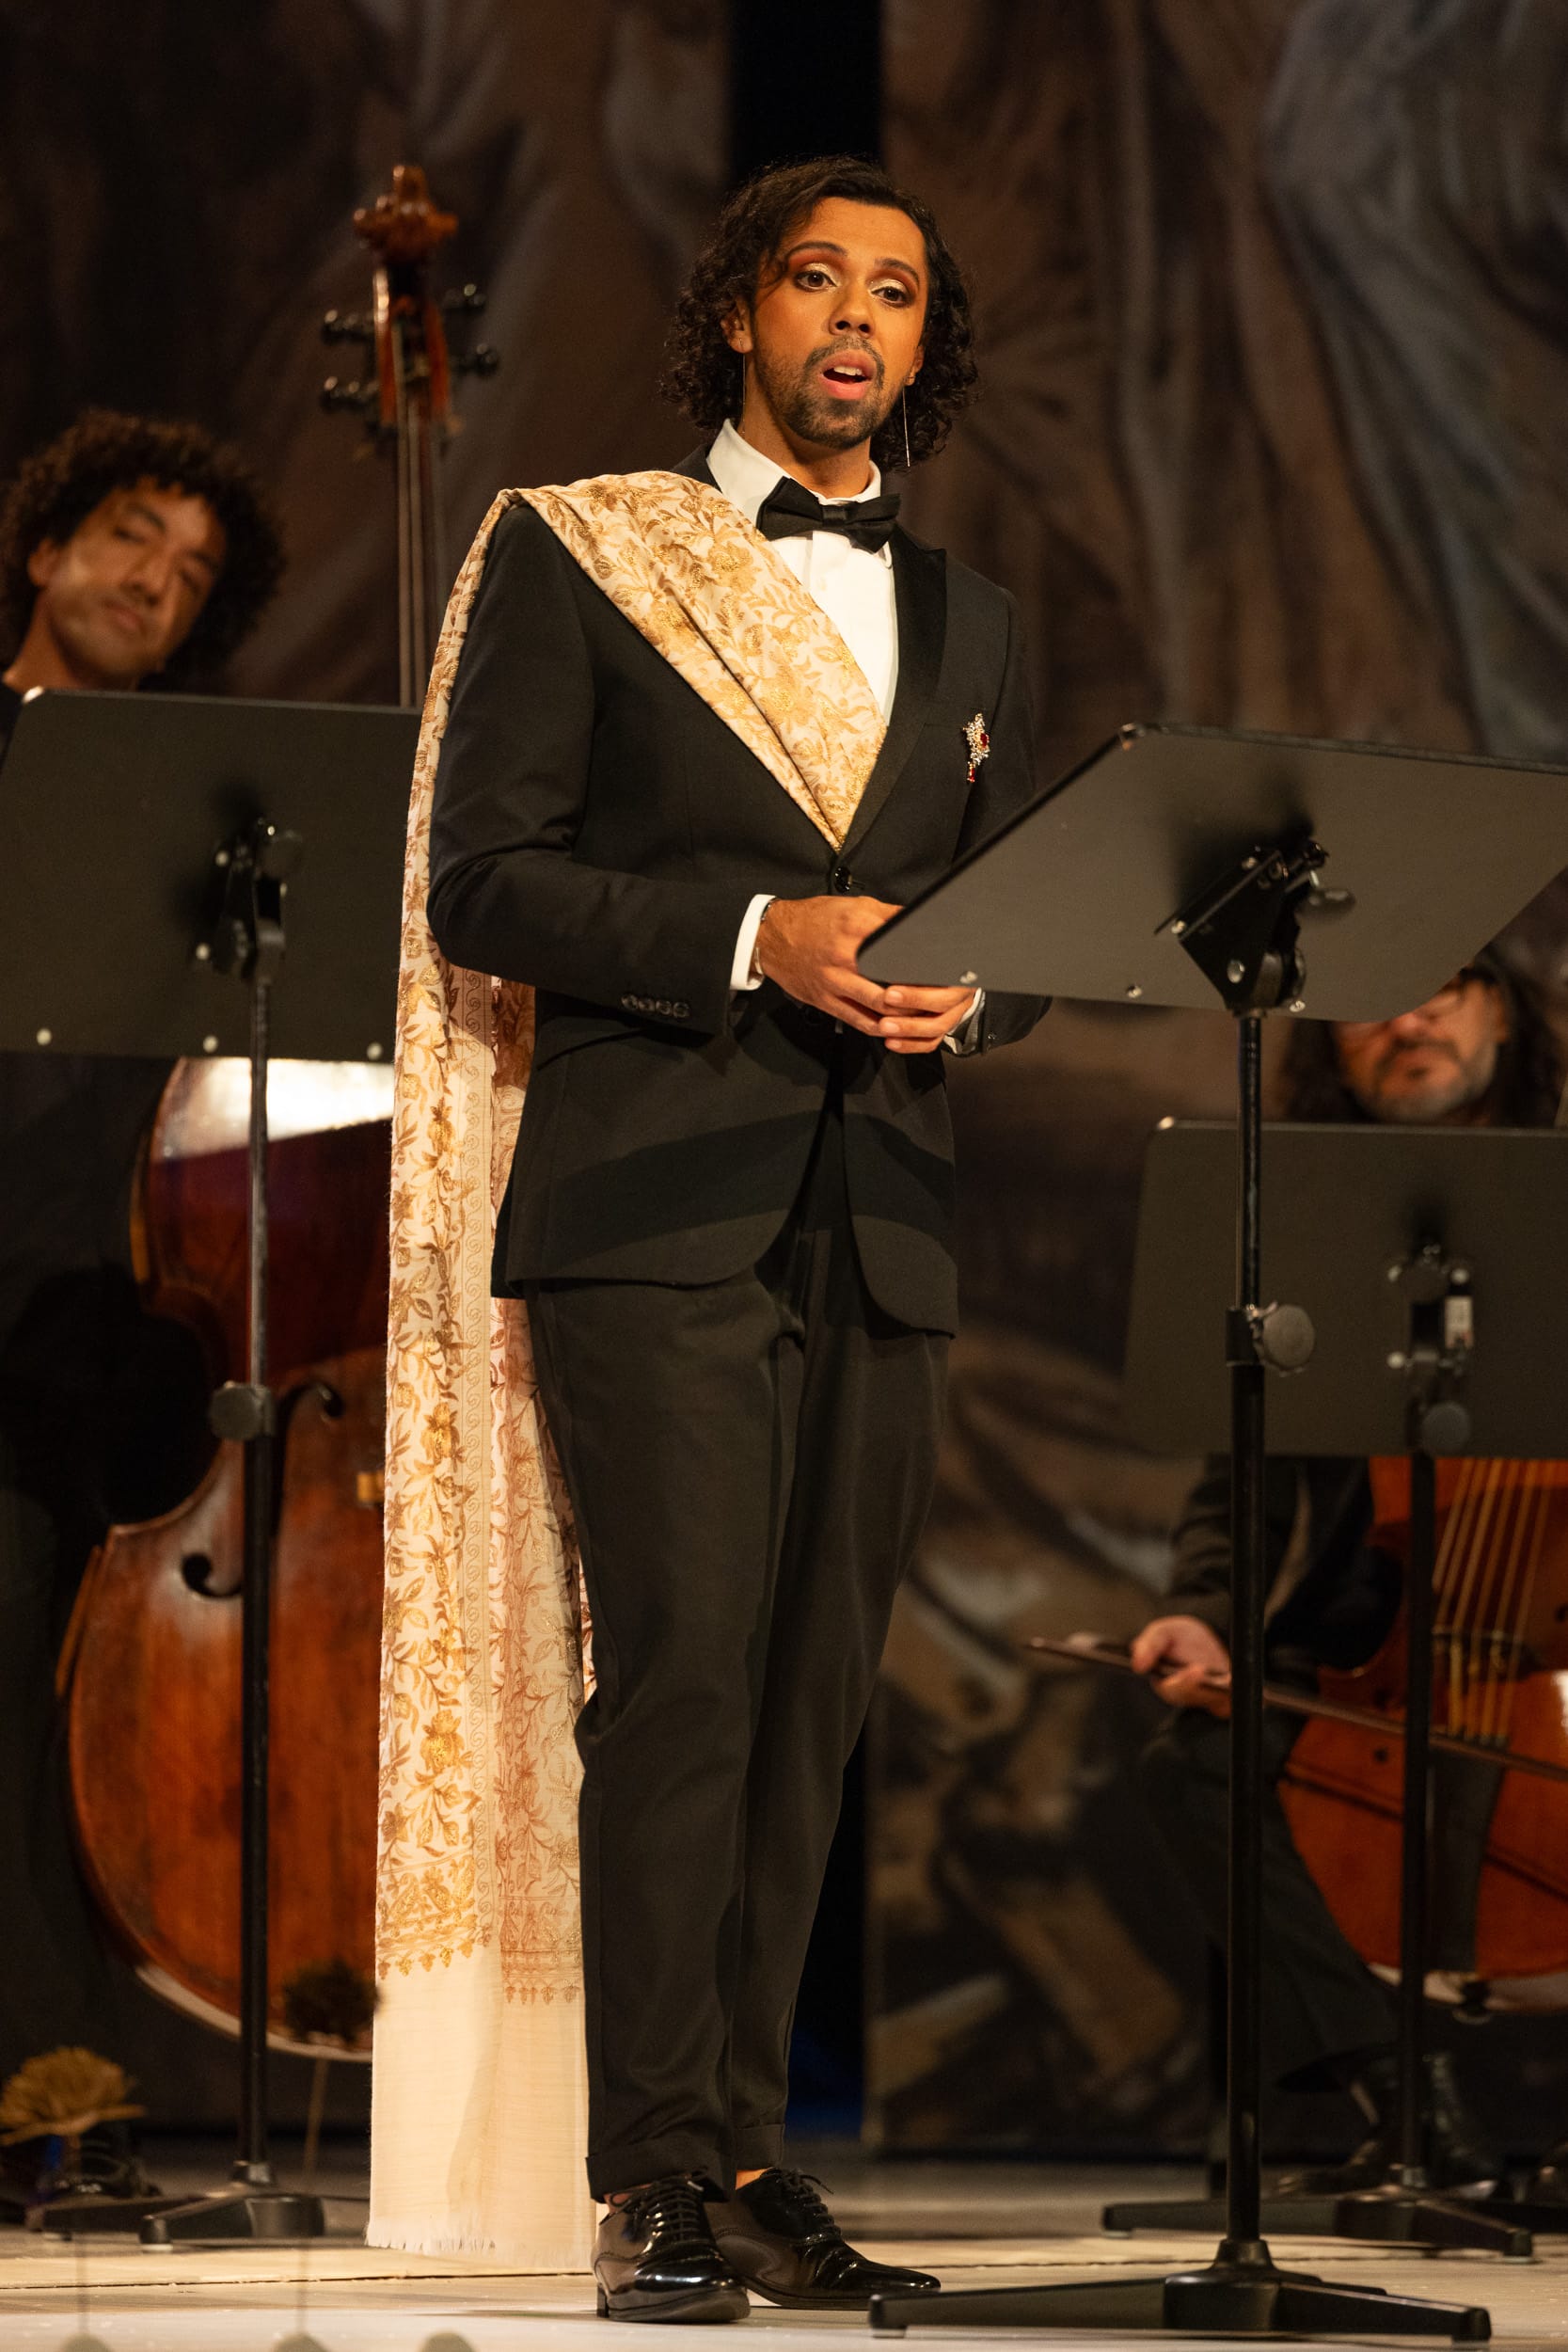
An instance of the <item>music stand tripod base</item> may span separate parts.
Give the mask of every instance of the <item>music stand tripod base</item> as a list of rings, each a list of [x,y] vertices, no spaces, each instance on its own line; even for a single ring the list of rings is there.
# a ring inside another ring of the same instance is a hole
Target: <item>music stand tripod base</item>
[[[150,2247],[166,2247],[185,2243],[244,2243],[296,2241],[324,2236],[325,2226],[322,2203],[316,2196],[246,2185],[201,2198],[148,2217],[140,2227],[140,2243]]]
[[[150,2217],[179,2208],[187,2199],[153,2194],[113,2197],[63,2196],[28,2215],[24,2226],[43,2235],[68,2239],[77,2236],[114,2234],[139,2232]]]
[[[1516,2200],[1496,2195],[1481,2202],[1480,2211],[1499,2219],[1514,2217],[1516,2226],[1533,2234],[1545,2235],[1568,2235],[1568,2206],[1537,2201],[1527,2196]]]
[[[1330,2195],[1264,2198],[1261,2212],[1263,2228],[1285,2236],[1321,2236],[1409,2246],[1428,2250],[1484,2250],[1511,2260],[1530,2260],[1533,2254],[1531,2210],[1507,2208],[1390,2186]],[[1130,2236],[1138,2231],[1207,2233],[1225,2225],[1226,2208],[1222,2199],[1183,2201],[1133,2201],[1109,2204],[1102,2210],[1101,2228],[1108,2235]],[[1568,2231],[1568,2209],[1559,2214],[1558,2227]]]
[[[1293,2337],[1320,2335],[1433,2338],[1453,2343],[1487,2343],[1491,2320],[1483,2308],[1397,2296],[1373,2287],[1341,2287],[1304,2274],[1280,2270],[1266,2256],[1260,2264],[1227,2260],[1224,2247],[1214,2264],[1191,2272],[1125,2279],[1045,2283],[1037,2286],[872,2296],[869,2325],[875,2332],[903,2334],[912,2326],[1120,2329]]]

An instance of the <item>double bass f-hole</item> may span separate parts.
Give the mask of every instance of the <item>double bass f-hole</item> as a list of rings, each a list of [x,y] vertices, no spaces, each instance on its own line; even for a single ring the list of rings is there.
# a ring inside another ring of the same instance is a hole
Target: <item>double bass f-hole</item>
[[[326,1420],[341,1421],[346,1409],[342,1395],[329,1381],[310,1375],[279,1393],[277,1402],[272,1516],[275,1538],[282,1520],[290,1433],[298,1409],[309,1401],[317,1405]],[[238,1554],[233,1555],[220,1575],[210,1553],[195,1549],[182,1555],[180,1570],[187,1589],[213,1599],[237,1598],[243,1588],[243,1567]]]

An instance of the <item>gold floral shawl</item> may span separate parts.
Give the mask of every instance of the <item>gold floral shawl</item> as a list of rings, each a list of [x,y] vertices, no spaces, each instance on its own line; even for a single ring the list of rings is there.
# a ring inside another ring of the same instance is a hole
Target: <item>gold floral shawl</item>
[[[842,843],[880,747],[884,721],[869,687],[832,624],[766,542],[712,485],[657,471],[499,494],[453,587],[429,686],[410,801],[400,970],[392,1164],[377,1952],[383,1996],[375,2034],[371,2243],[433,2253],[494,2251],[530,2269],[585,2267],[593,2235],[581,2160],[585,2128],[576,1853],[578,1761],[571,1733],[584,1690],[584,1627],[568,1506],[541,1415],[522,1302],[489,1296],[492,1237],[518,1127],[532,1041],[532,992],[448,964],[425,920],[430,809],[453,680],[494,525],[519,500],[531,503],[587,574],[740,739],[834,847]]]

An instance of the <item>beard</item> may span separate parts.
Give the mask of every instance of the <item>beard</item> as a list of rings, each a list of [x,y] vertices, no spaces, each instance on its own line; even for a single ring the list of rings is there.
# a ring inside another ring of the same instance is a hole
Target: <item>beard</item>
[[[857,402],[845,402],[827,392],[820,385],[819,371],[839,349],[862,349],[840,342],[828,344],[812,353],[801,368],[795,372],[774,365],[759,350],[752,355],[752,366],[768,406],[775,421],[796,439],[833,449],[846,449],[869,440],[889,418],[896,396],[886,389],[883,363],[871,353],[863,353],[877,370],[872,389]]]
[[[1467,1060],[1447,1042],[1432,1042],[1418,1048],[1393,1046],[1380,1058],[1368,1082],[1351,1089],[1367,1115],[1384,1123],[1425,1124],[1441,1122],[1476,1106],[1490,1090],[1497,1073],[1498,1051],[1496,1041],[1487,1039]],[[1419,1057],[1431,1065],[1426,1076],[1410,1084],[1391,1086],[1403,1062]]]

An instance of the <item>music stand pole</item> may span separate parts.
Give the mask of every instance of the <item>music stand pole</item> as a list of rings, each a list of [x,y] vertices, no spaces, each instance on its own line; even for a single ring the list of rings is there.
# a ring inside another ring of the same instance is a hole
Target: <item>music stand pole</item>
[[[1398,2018],[1399,2127],[1399,2187],[1418,2194],[1427,2188],[1423,2110],[1425,1980],[1428,1942],[1431,1824],[1431,1749],[1433,1661],[1433,1585],[1435,1541],[1435,1461],[1424,1446],[1414,1442],[1409,1459],[1411,1503],[1409,1559],[1406,1591],[1408,1664],[1404,1742],[1401,1889],[1401,1979]]]
[[[1265,1366],[1256,1344],[1255,1320],[1261,1308],[1261,1015],[1247,1009],[1238,1019],[1238,1289],[1228,1334],[1232,1446],[1231,1534],[1235,1591],[1230,1740],[1227,2070],[1229,2088],[1225,2236],[1216,2259],[1249,2265],[1269,2259],[1261,2238],[1260,2169],[1262,1916],[1261,1888],[1263,1617],[1264,1587]]]
[[[267,2090],[269,1985],[268,1927],[270,1656],[273,1552],[277,1503],[277,1400],[269,1386],[268,1313],[270,1281],[268,1081],[272,985],[284,953],[283,892],[301,857],[300,837],[261,819],[244,828],[214,857],[222,907],[203,960],[245,981],[249,992],[249,1067],[246,1380],[226,1383],[214,1396],[209,1422],[219,1438],[243,1444],[242,1752],[239,2130],[232,2189],[149,2217],[139,2231],[144,2245],[215,2239],[296,2240],[325,2234],[325,2210],[319,2197],[279,2189],[270,2157]]]
[[[973,2291],[873,2295],[868,2311],[873,2330],[903,2334],[912,2325],[1145,2328],[1267,2336],[1336,2335],[1444,2336],[1454,2343],[1488,2341],[1491,2319],[1481,2307],[1441,2303],[1281,2270],[1261,2234],[1262,1729],[1265,1561],[1266,1372],[1297,1370],[1312,1352],[1311,1326],[1299,1309],[1263,1306],[1261,1294],[1262,1184],[1261,1028],[1264,1012],[1299,1002],[1298,912],[1327,855],[1316,839],[1300,834],[1240,859],[1164,924],[1237,1019],[1237,1299],[1226,1321],[1231,1422],[1231,1523],[1234,1595],[1231,1675],[1227,1969],[1227,2158],[1224,2234],[1210,2264],[1162,2277]]]
[[[1467,1364],[1468,1341],[1450,1343],[1446,1322],[1449,1301],[1469,1297],[1469,1273],[1429,1246],[1386,1270],[1409,1302],[1408,1338],[1402,1353],[1411,1511],[1405,1593],[1406,1705],[1401,1817],[1400,1984],[1396,2009],[1397,2153],[1386,2179],[1366,2189],[1285,2195],[1262,2200],[1259,2222],[1295,2234],[1420,2246],[1433,2250],[1486,2250],[1513,2260],[1528,2260],[1534,2249],[1528,2216],[1506,2207],[1444,2197],[1431,2187],[1425,2165],[1425,1982],[1430,1935],[1431,1792],[1435,1542],[1435,1452],[1465,1447],[1470,1421],[1458,1396]],[[1214,2226],[1216,2199],[1195,2201],[1120,2201],[1105,2207],[1102,2226],[1112,2234],[1130,2234],[1139,2228],[1203,2231]]]

